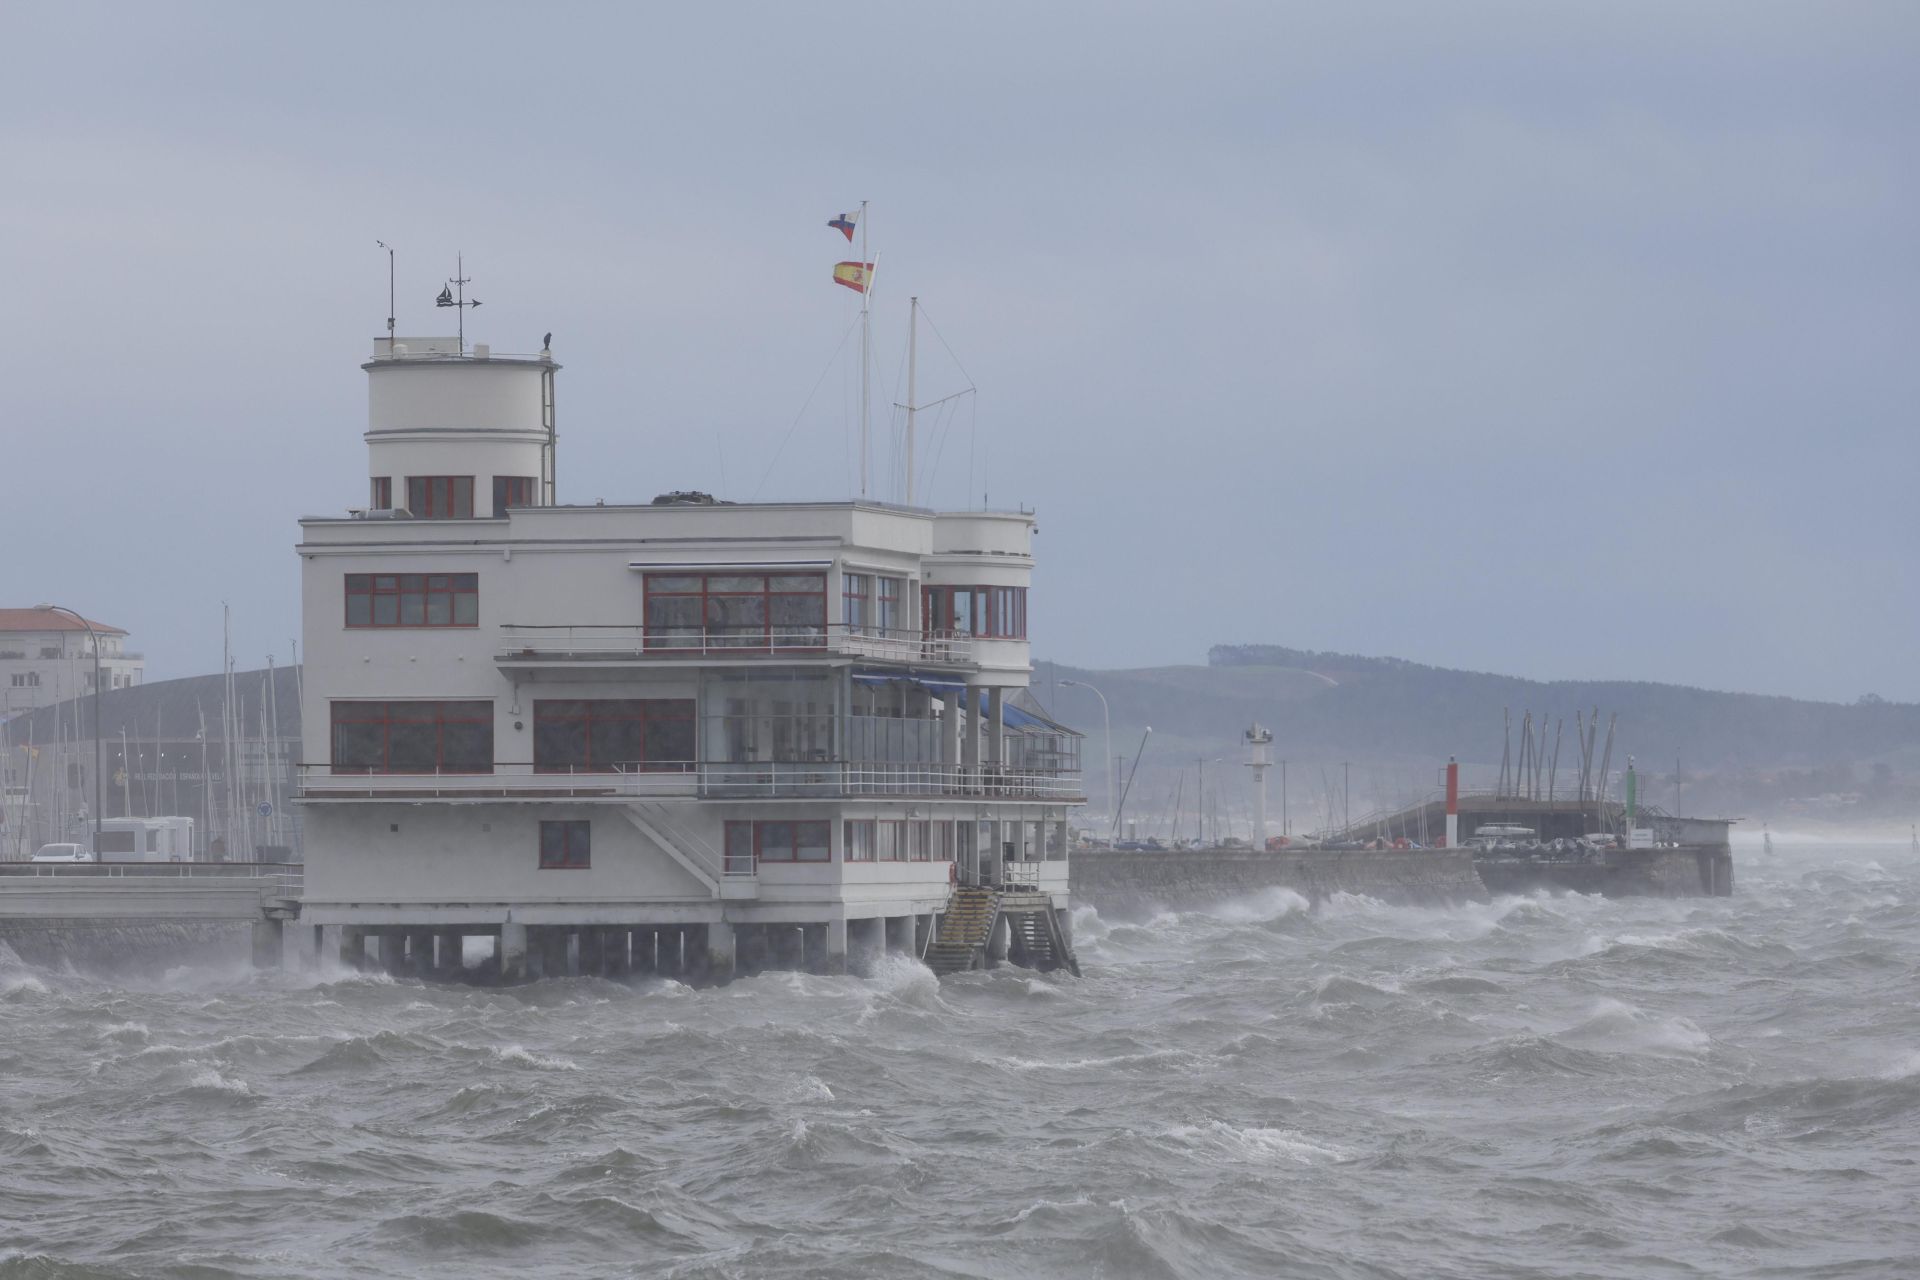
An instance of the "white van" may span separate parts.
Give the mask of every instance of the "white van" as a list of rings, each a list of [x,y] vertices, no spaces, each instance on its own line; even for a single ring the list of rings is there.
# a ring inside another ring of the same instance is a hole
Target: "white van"
[[[103,819],[97,841],[99,855],[106,861],[167,862],[194,862],[193,819],[188,817],[123,818]]]

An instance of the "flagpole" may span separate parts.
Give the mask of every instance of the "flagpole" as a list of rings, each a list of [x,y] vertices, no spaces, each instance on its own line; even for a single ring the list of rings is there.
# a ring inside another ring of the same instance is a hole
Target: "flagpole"
[[[905,439],[906,451],[905,502],[908,507],[914,505],[914,472],[916,396],[915,391],[917,331],[917,296],[910,298],[910,320],[907,368],[907,393]]]
[[[860,497],[867,497],[870,447],[869,443],[870,383],[869,369],[870,353],[870,297],[874,274],[868,265],[868,201],[862,200],[860,207],[859,225],[861,236],[860,260],[867,273],[866,287],[862,290],[861,319],[861,383],[860,448]]]

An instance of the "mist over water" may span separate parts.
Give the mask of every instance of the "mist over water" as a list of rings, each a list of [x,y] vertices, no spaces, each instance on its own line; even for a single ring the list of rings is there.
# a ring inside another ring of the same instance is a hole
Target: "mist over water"
[[[1285,891],[1136,924],[1076,914],[1084,981],[1007,969],[940,981],[902,961],[870,979],[767,975],[713,991],[579,979],[488,991],[335,973],[297,978],[191,965],[132,982],[27,967],[0,950],[0,1277],[445,1275],[1375,1277],[1913,1276],[1920,1266],[1920,865],[1903,846],[1782,846],[1737,853],[1738,894],[1719,900],[1505,898],[1483,906],[1422,911],[1342,897],[1315,911]]]

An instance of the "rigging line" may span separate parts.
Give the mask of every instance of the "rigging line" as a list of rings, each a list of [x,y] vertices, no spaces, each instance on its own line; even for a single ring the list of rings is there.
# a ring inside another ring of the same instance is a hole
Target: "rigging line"
[[[977,388],[970,386],[963,390],[941,398],[915,406],[917,409],[924,410],[937,407],[949,401],[958,399],[966,395],[977,394]],[[897,409],[903,409],[908,406],[897,403],[893,406]]]
[[[939,463],[944,453],[944,446],[951,432],[953,424],[957,417],[958,403],[947,403],[936,416],[934,445],[925,475],[926,491],[931,495],[934,481],[937,477]],[[954,400],[949,396],[948,401]]]
[[[756,501],[766,482],[770,477],[794,431],[804,416],[814,397],[837,361],[854,328],[850,324],[790,426],[770,459],[767,469],[749,501]]]
[[[934,322],[923,302],[920,308],[920,312],[942,343],[947,352],[968,382],[970,388],[974,386],[974,380]]]

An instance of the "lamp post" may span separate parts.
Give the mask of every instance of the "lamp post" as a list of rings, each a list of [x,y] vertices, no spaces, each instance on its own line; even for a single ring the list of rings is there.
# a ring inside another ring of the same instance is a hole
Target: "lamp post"
[[[99,639],[89,621],[77,612],[57,605],[43,604],[36,607],[40,610],[65,614],[81,624],[92,640],[94,676],[94,735],[95,752],[94,787],[94,828],[93,851],[96,862],[100,859],[100,853],[102,814],[102,793],[101,698],[104,690],[101,675]]]
[[[1094,693],[1102,702],[1107,764],[1106,768],[1109,800],[1117,811],[1119,803],[1117,772],[1113,762],[1116,758],[1113,752],[1110,711],[1104,694],[1095,687],[1085,682],[1068,679],[1059,681],[1062,686],[1084,688]]]

